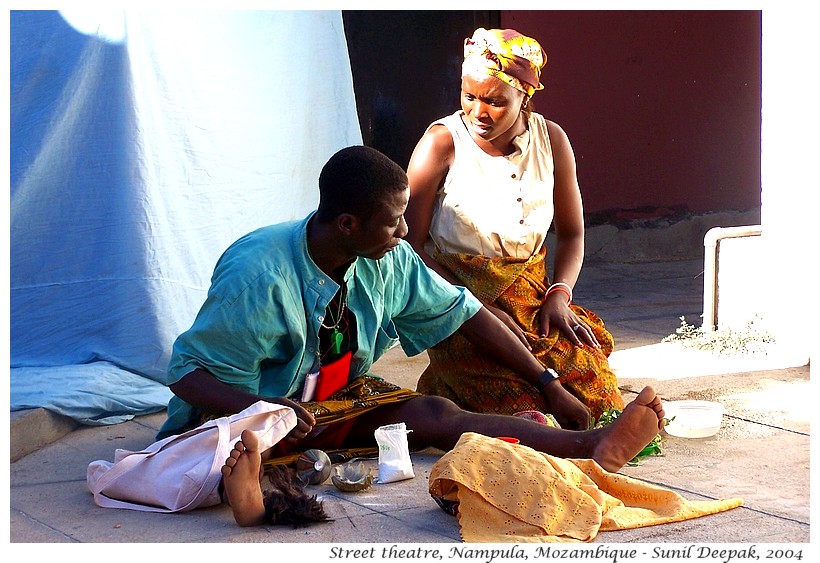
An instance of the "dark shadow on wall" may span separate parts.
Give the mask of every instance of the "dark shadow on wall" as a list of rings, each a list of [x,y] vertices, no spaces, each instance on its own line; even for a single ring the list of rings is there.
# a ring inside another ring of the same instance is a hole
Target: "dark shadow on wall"
[[[342,11],[351,63],[358,110],[364,144],[378,149],[405,168],[416,144],[430,122],[458,110],[463,42],[478,27],[498,27],[499,18],[498,11],[374,11]]]

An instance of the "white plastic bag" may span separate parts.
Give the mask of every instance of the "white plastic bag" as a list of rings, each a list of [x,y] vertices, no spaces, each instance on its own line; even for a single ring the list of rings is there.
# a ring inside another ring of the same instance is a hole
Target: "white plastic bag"
[[[406,430],[406,423],[400,423],[382,426],[376,429],[374,433],[379,449],[379,475],[377,483],[389,483],[414,478],[414,474],[410,457],[407,435],[411,430]]]

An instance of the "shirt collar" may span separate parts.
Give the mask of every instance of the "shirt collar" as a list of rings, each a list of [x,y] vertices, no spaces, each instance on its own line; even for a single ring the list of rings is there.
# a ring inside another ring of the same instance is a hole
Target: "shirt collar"
[[[307,279],[323,279],[333,281],[313,260],[309,250],[307,232],[307,227],[311,218],[315,215],[316,211],[314,210],[304,218],[294,231],[294,242],[296,247],[300,248],[305,258],[305,271],[308,275]],[[359,257],[355,257],[344,275],[344,281],[347,282],[354,276]]]

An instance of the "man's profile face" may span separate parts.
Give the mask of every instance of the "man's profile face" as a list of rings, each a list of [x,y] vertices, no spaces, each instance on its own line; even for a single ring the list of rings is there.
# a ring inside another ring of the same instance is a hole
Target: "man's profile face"
[[[407,186],[403,191],[397,192],[387,195],[375,213],[369,217],[360,217],[359,231],[356,235],[356,252],[358,256],[374,259],[380,259],[399,244],[400,239],[407,235],[408,228],[404,218],[404,212],[407,206],[409,199],[410,190]]]

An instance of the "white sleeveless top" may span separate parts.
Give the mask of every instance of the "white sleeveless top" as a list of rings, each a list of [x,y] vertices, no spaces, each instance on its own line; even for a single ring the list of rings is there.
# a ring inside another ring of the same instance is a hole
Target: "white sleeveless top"
[[[439,250],[446,253],[464,253],[495,257],[528,258],[541,250],[553,218],[554,161],[545,118],[541,114],[532,113],[529,118],[526,132],[513,140],[516,151],[506,156],[490,156],[473,141],[460,116],[464,113],[460,110],[433,123],[430,127],[438,124],[446,126],[453,138],[455,147],[454,160],[442,187],[438,192],[431,222],[430,237]]]

